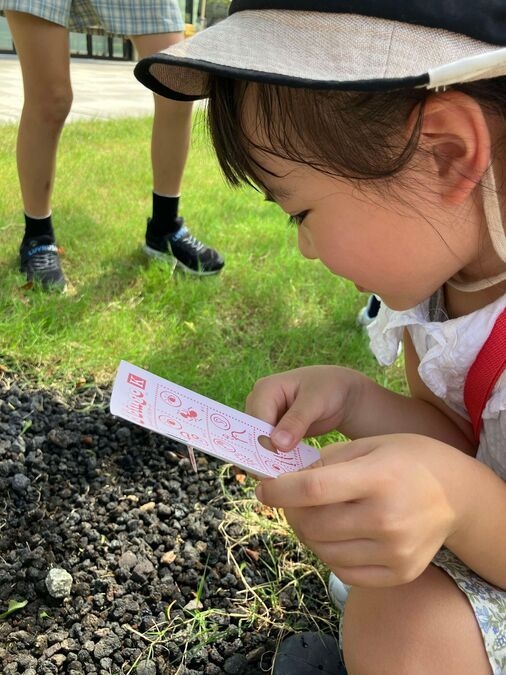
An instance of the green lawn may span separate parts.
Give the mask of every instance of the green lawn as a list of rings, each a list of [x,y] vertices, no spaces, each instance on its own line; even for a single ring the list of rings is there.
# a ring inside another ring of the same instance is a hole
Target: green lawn
[[[65,250],[63,266],[71,288],[66,295],[46,294],[23,289],[23,279],[17,270],[19,245],[22,234],[22,213],[15,163],[16,126],[0,126],[0,236],[2,273],[0,281],[0,359],[4,366],[45,384],[68,390],[84,379],[109,384],[122,358],[234,407],[242,407],[246,395],[258,376],[301,365],[330,362],[358,368],[398,389],[403,386],[400,368],[379,369],[368,349],[365,336],[355,325],[355,317],[365,298],[349,283],[331,275],[320,263],[303,259],[296,246],[296,233],[280,210],[252,189],[233,190],[224,183],[203,129],[203,119],[198,112],[184,183],[181,209],[193,233],[221,251],[227,263],[219,277],[200,279],[170,274],[164,266],[146,263],[140,250],[151,205],[151,174],[149,160],[150,118],[74,123],[65,127],[61,143],[54,200],[54,221],[58,242]]]

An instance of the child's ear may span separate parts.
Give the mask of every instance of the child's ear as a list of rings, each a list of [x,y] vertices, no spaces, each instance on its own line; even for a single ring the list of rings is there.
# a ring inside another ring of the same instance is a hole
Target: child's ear
[[[456,205],[464,202],[480,181],[490,162],[491,156],[491,142],[489,129],[482,109],[475,99],[463,93],[455,91],[449,91],[442,93],[435,93],[429,96],[426,102],[421,131],[421,143],[431,154],[434,165],[441,181],[441,196],[445,202]]]

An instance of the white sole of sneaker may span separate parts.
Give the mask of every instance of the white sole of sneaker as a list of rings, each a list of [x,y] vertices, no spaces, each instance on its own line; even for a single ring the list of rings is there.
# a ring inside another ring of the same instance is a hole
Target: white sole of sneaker
[[[152,248],[145,244],[142,248],[143,252],[149,257],[163,262],[172,267],[172,272],[177,269],[187,274],[195,276],[210,276],[218,274],[221,270],[206,271],[198,270],[194,270],[186,266],[176,258],[170,254],[162,252]]]

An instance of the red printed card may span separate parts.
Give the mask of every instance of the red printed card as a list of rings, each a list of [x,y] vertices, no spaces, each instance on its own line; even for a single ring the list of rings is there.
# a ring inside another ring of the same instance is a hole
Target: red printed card
[[[126,362],[122,361],[117,372],[110,401],[111,413],[239,467],[260,477],[275,477],[285,472],[300,470],[318,460],[320,454],[314,447],[301,443],[289,452],[270,451],[258,442],[261,437],[269,437],[273,427],[253,417],[217,402]]]

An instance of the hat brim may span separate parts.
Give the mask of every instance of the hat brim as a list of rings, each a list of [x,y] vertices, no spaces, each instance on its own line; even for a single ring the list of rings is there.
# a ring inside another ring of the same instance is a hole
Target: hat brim
[[[164,51],[141,60],[135,68],[135,75],[144,85],[163,96],[180,100],[195,100],[206,98],[209,92],[209,74],[264,83],[318,89],[366,90],[377,91],[422,86],[435,88],[463,82],[506,75],[506,48],[445,30],[362,15],[308,11],[248,10],[231,14],[227,19]]]

